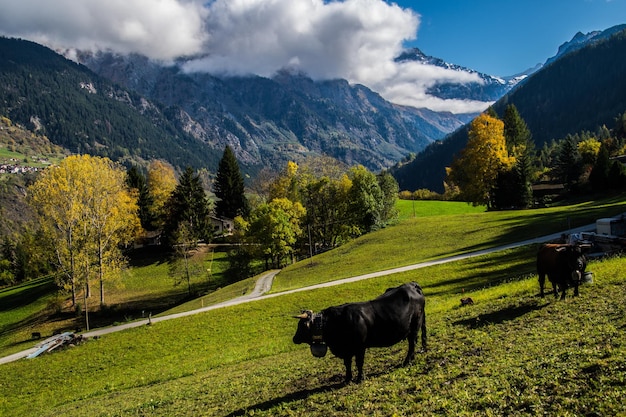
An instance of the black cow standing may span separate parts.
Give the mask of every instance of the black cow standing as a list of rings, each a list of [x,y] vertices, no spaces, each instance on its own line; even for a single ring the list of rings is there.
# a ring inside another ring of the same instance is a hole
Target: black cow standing
[[[388,290],[376,299],[367,302],[351,303],[327,308],[315,315],[310,309],[295,317],[300,319],[296,333],[293,338],[295,344],[308,343],[316,356],[324,356],[325,346],[322,354],[316,354],[314,347],[326,344],[335,356],[343,359],[346,370],[346,382],[352,381],[352,357],[356,357],[356,364],[358,372],[356,381],[360,382],[363,377],[363,367],[366,348],[391,346],[407,338],[409,346],[404,366],[414,359],[418,333],[421,328],[422,348],[425,352],[427,337],[426,333],[425,300],[421,287],[415,281]]]
[[[565,299],[567,287],[574,286],[574,296],[579,296],[579,286],[582,280],[587,263],[586,258],[580,246],[571,244],[544,244],[540,249],[537,256],[537,269],[540,288],[540,296],[544,297],[544,292],[545,276],[547,276],[552,285],[555,298],[558,297],[558,290],[557,285],[561,290],[561,300]]]

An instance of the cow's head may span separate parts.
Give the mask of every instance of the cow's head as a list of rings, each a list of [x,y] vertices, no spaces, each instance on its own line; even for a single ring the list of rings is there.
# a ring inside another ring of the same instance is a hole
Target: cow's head
[[[296,344],[306,343],[310,345],[311,353],[317,357],[322,357],[326,355],[327,347],[323,339],[323,319],[321,314],[315,314],[310,310],[304,310],[301,314],[293,317],[299,319],[297,330],[293,338],[293,342]]]
[[[586,256],[583,253],[583,248],[578,245],[565,245],[557,250],[562,253],[562,256],[564,256],[567,263],[567,266],[571,273],[571,279],[573,282],[578,284],[581,283],[586,268],[587,262]]]
[[[310,344],[313,342],[312,337],[313,315],[313,311],[309,310],[305,310],[300,314],[292,317],[299,319],[298,325],[296,333],[293,338],[293,343],[297,344],[306,343]]]

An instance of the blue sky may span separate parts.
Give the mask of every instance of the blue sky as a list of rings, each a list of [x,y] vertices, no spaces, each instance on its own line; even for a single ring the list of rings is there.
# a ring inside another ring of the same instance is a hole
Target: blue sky
[[[399,6],[411,8],[421,16],[416,41],[411,43],[427,54],[492,75],[513,75],[533,66],[556,54],[559,46],[570,39],[579,31],[585,33],[626,23],[626,0],[417,0],[395,0]]]
[[[315,79],[345,79],[354,84],[363,84],[393,103],[456,113],[475,113],[483,110],[491,103],[468,100],[442,99],[428,94],[432,87],[442,83],[462,84],[482,82],[476,74],[412,62],[394,62],[405,46],[417,46],[425,53],[488,75],[501,76],[514,75],[545,61],[556,54],[559,45],[569,40],[579,31],[603,30],[626,21],[626,0],[291,0],[0,0],[0,35],[29,39],[57,50],[72,58],[76,50],[109,51],[122,54],[136,53],[167,63],[177,58],[193,56],[182,69],[191,72],[205,72],[222,76],[253,74],[268,77],[285,68],[303,72]]]

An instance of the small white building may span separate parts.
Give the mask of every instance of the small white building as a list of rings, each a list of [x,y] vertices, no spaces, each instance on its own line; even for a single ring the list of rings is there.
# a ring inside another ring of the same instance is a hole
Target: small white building
[[[223,236],[232,235],[234,228],[234,220],[226,218],[220,218],[212,216],[211,215],[210,219],[213,226],[213,229],[215,236]]]

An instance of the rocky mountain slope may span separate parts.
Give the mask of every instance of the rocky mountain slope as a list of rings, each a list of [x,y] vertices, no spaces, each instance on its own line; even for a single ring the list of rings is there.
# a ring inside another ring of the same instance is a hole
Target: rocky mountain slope
[[[283,71],[270,78],[257,77],[219,77],[203,73],[187,73],[182,70],[182,62],[166,65],[153,62],[142,56],[107,53],[73,53],[72,58],[85,65],[79,65],[44,47],[27,41],[2,38],[0,44],[2,86],[0,90],[0,113],[30,129],[46,134],[52,142],[61,145],[74,152],[88,152],[130,162],[158,158],[165,159],[178,167],[191,166],[214,171],[225,145],[232,146],[245,172],[252,174],[263,166],[280,170],[288,160],[299,161],[311,155],[327,155],[349,164],[362,164],[375,171],[391,166],[408,155],[418,153],[430,144],[467,123],[475,115],[433,111],[392,104],[363,85],[352,85],[344,80],[315,81],[301,73]],[[480,74],[483,82],[464,85],[444,84],[433,87],[431,93],[439,97],[492,101],[510,89],[518,80],[503,80]],[[399,56],[398,60],[415,60],[460,71],[472,71],[426,56],[416,49]]]
[[[219,159],[218,152],[175,126],[176,109],[168,109],[137,94],[112,83],[94,73],[85,67],[68,60],[47,48],[29,41],[0,37],[0,115],[33,132],[46,136],[52,143],[62,146],[72,152],[81,152],[104,156],[131,163],[157,158],[165,159],[177,166],[191,165],[198,168],[216,163]]]
[[[137,55],[124,56],[111,53],[78,53],[78,60],[98,74],[165,106],[180,108],[179,127],[195,137],[217,148],[230,145],[244,164],[265,166],[290,160],[300,160],[311,154],[327,154],[349,164],[360,163],[373,170],[389,167],[410,153],[419,152],[429,144],[466,123],[475,115],[460,115],[396,105],[384,100],[381,96],[362,85],[351,85],[345,80],[314,81],[304,74],[283,71],[270,78],[256,77],[219,77],[203,73],[187,73],[182,70],[182,62],[172,65],[162,65]],[[507,87],[501,87],[498,93],[492,91],[492,98],[507,91]]]

